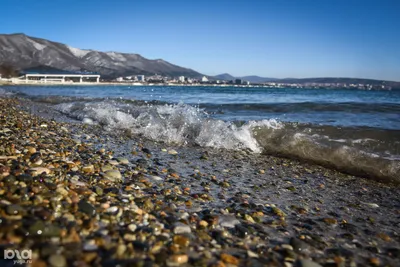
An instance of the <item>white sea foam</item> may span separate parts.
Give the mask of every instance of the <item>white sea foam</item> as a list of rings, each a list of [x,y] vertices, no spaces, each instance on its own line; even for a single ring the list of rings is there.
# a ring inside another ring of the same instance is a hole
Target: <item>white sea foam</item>
[[[254,137],[253,130],[258,127],[277,129],[282,127],[282,124],[275,120],[251,121],[241,126],[237,126],[232,123],[219,120],[209,119],[203,111],[195,107],[183,104],[169,105],[144,105],[140,106],[124,105],[118,105],[114,102],[89,102],[85,103],[66,103],[57,105],[57,109],[86,122],[91,120],[105,126],[107,130],[121,129],[128,130],[135,134],[141,134],[150,139],[160,141],[164,141],[170,143],[184,144],[193,143],[206,147],[233,149],[249,149],[254,152],[261,152],[261,148]]]

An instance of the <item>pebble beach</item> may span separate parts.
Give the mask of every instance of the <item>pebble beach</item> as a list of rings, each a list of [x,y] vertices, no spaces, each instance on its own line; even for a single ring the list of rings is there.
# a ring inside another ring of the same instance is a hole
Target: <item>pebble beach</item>
[[[31,260],[20,265],[37,267],[94,266],[280,266],[288,267],[349,266],[400,266],[400,190],[398,185],[381,183],[294,160],[241,151],[207,148],[196,146],[175,146],[116,131],[108,132],[98,125],[88,125],[68,120],[39,106],[31,105],[15,97],[2,97],[0,102],[0,250],[32,250]],[[0,257],[0,266],[15,266],[15,261]]]

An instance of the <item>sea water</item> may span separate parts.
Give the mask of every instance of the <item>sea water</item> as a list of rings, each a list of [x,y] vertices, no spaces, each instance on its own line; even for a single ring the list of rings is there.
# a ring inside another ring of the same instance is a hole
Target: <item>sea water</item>
[[[263,153],[306,160],[354,174],[387,180],[400,180],[400,91],[370,91],[351,89],[264,88],[260,87],[166,86],[123,86],[24,86],[2,87],[7,94],[13,93],[30,100],[45,103],[51,108],[82,122],[100,124],[107,130],[121,129],[136,134],[140,134],[150,139],[183,145],[195,144],[199,146],[229,149],[245,149],[258,153]]]

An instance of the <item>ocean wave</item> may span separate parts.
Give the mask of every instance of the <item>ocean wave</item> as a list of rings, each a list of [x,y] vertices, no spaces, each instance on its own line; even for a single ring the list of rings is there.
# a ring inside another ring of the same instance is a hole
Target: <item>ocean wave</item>
[[[113,131],[118,129],[142,135],[148,139],[184,145],[193,144],[208,147],[240,150],[245,149],[255,152],[294,158],[312,162],[348,173],[385,181],[400,182],[400,161],[396,160],[400,152],[399,130],[381,130],[363,127],[353,128],[282,122],[275,119],[241,122],[228,122],[212,118],[204,109],[184,104],[163,104],[159,102],[149,103],[145,101],[129,101],[114,99],[92,99],[88,101],[82,99],[78,101],[70,101],[54,105],[54,108],[63,113],[87,123],[98,123],[108,130]]]
[[[203,103],[199,106],[210,110],[237,110],[241,109],[251,111],[275,113],[296,113],[303,112],[301,113],[314,112],[340,112],[347,111],[353,113],[400,113],[400,105],[396,103],[384,103],[378,104],[351,102],[337,102],[333,103],[329,102],[322,102],[318,103],[312,102],[296,102],[292,103],[237,103],[223,104]]]

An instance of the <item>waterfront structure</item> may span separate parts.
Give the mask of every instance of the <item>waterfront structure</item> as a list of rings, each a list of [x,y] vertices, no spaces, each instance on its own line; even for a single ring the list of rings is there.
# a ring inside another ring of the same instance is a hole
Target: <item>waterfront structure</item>
[[[58,82],[65,83],[67,78],[68,79],[73,82],[74,79],[78,80],[79,78],[79,83],[83,83],[83,81],[87,82],[95,80],[96,83],[99,83],[100,79],[100,75],[96,74],[44,74],[36,73],[34,74],[24,74],[24,76],[20,77],[27,83],[30,81],[38,81],[46,83],[49,82]]]
[[[185,77],[184,76],[180,76],[178,79],[179,81],[183,83],[184,81],[185,83]]]
[[[137,81],[141,82],[145,82],[145,75],[137,75],[136,78]]]
[[[207,82],[210,80],[205,76],[203,76],[201,80],[203,82]]]

